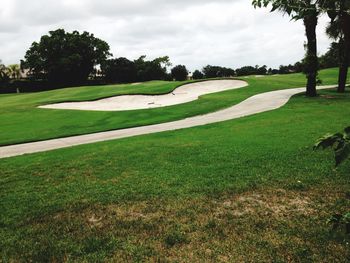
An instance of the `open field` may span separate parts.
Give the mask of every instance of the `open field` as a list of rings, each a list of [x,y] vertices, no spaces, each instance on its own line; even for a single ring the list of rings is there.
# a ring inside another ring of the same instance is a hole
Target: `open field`
[[[332,231],[326,220],[333,214],[348,211],[350,206],[349,194],[350,178],[349,161],[335,171],[331,151],[312,151],[313,142],[326,133],[339,131],[350,124],[350,93],[340,95],[332,90],[323,90],[318,98],[307,98],[302,95],[295,96],[286,106],[277,110],[226,122],[183,130],[149,135],[0,160],[0,261],[67,262],[81,261],[98,262],[108,261],[215,262],[348,262],[350,258],[349,237],[342,231]],[[13,125],[1,133],[2,143],[19,142],[47,136],[61,136],[85,131],[83,120],[91,118],[91,131],[110,128],[122,128],[126,120],[132,125],[172,120],[189,115],[202,113],[233,105],[254,94],[283,88],[303,86],[305,81],[301,74],[260,78],[248,77],[249,88],[208,95],[195,102],[156,110],[114,113],[92,113],[49,111],[41,113],[33,107],[49,100],[47,93],[1,97],[1,124],[7,128],[5,115],[13,113]],[[99,88],[75,90],[58,91],[54,100],[77,99],[89,99],[112,95],[114,88],[103,88],[103,94],[97,92]],[[328,70],[321,73],[324,84],[335,84],[336,70]],[[174,88],[173,83],[153,91],[151,83],[149,87],[140,87],[139,92],[162,92]],[[48,123],[40,129],[24,119],[31,114],[41,116],[36,124]],[[44,123],[46,113],[51,119]],[[50,129],[52,134],[46,134],[45,128]],[[82,121],[74,125],[72,119]]]
[[[175,106],[154,109],[119,112],[92,112],[38,109],[37,106],[46,104],[69,101],[81,101],[98,99],[123,94],[161,94],[168,93],[183,83],[171,82],[150,82],[138,85],[119,85],[91,87],[72,88],[39,93],[6,95],[0,95],[0,125],[7,128],[0,130],[0,145],[6,145],[82,134],[160,123],[177,120],[222,109],[238,103],[249,97],[259,93],[286,88],[301,87],[305,85],[305,77],[301,74],[291,74],[293,75],[275,76],[260,78],[251,77],[243,79],[249,83],[249,87],[241,89],[206,95],[202,97],[197,101]],[[324,84],[335,84],[337,79],[336,69],[321,71],[320,76]]]

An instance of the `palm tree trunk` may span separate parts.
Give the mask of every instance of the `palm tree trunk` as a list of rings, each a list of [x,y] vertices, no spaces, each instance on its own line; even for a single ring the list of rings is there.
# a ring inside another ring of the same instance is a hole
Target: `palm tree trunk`
[[[318,71],[318,67],[317,46],[316,29],[318,22],[318,18],[317,13],[313,15],[309,15],[304,18],[304,23],[306,31],[307,41],[308,39],[307,46],[306,59],[305,72],[307,76],[307,83],[306,96],[313,97],[317,96],[317,92],[316,88]]]
[[[340,93],[344,93],[347,81],[348,69],[349,65],[350,53],[350,15],[346,13],[344,13],[341,18],[341,25],[344,36],[344,40],[342,44],[340,46],[341,50],[340,51],[340,67],[339,72],[338,91]]]
[[[349,61],[349,50],[345,44],[344,42],[340,50],[340,65],[339,70],[338,87],[337,91],[340,93],[344,93],[345,91],[346,84],[347,80],[348,69]]]

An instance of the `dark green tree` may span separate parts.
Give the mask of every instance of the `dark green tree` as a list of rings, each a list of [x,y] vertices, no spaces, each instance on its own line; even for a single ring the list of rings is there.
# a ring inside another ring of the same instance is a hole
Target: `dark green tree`
[[[108,82],[128,83],[137,81],[137,71],[136,66],[134,62],[129,60],[126,58],[121,57],[121,58],[114,59],[110,59],[105,61],[101,64],[101,70],[104,77]]]
[[[45,79],[52,83],[64,85],[76,84],[80,84],[85,82],[93,71],[95,66],[100,64],[104,61],[111,55],[109,51],[110,47],[106,42],[94,37],[94,35],[87,32],[81,34],[76,31],[69,33],[62,29],[54,31],[50,31],[48,35],[42,36],[39,42],[34,42],[30,48],[26,53],[25,58],[21,63],[22,68],[29,69],[31,76],[36,79]]]
[[[327,52],[319,58],[320,68],[324,69],[325,68],[329,68],[338,67],[340,62],[339,50],[340,52],[341,48],[338,46],[342,44],[336,42],[332,42]]]
[[[193,73],[192,78],[195,80],[203,79],[204,78],[204,74],[200,71],[199,70],[195,70]]]
[[[318,72],[318,67],[317,46],[316,29],[318,22],[318,17],[321,12],[319,5],[320,4],[318,0],[253,0],[253,5],[256,7],[266,7],[271,4],[272,6],[272,12],[277,10],[285,13],[291,16],[295,20],[303,20],[305,28],[307,39],[307,47],[305,59],[304,71],[307,77],[307,86],[306,95],[312,97],[316,96],[317,92],[316,88]]]
[[[241,76],[256,75],[257,73],[258,68],[257,67],[249,66],[244,66],[240,68],[235,69],[237,70],[236,71],[237,76]]]
[[[147,61],[145,54],[138,59],[134,61],[135,63],[136,68],[137,72],[137,80],[140,81],[161,80],[165,80],[168,76],[167,71],[167,67],[171,65],[169,58],[169,57],[166,56],[157,58],[151,61]]]
[[[206,78],[218,78],[227,77],[231,77],[235,75],[235,71],[232,69],[218,66],[214,66],[208,65],[204,67],[202,71],[204,74]]]
[[[182,81],[187,80],[188,74],[189,73],[186,67],[187,66],[182,65],[178,65],[173,68],[172,67],[171,74],[172,78],[176,80],[177,81]]]

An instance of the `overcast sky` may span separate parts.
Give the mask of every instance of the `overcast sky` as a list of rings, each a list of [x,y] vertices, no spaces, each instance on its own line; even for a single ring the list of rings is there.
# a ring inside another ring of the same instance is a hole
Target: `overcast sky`
[[[178,0],[174,1],[162,0],[1,0],[0,15],[0,59],[7,64],[19,62],[33,41],[38,41],[41,35],[58,28],[69,30],[89,31],[110,44],[112,53],[116,57],[122,56],[131,59],[135,59],[144,54],[151,58],[160,56],[169,55],[173,64],[185,64],[192,70],[203,67],[207,64],[225,66],[235,68],[247,65],[265,64],[271,67],[277,67],[281,64],[293,63],[303,58],[305,37],[303,22],[292,22],[288,17],[278,13],[271,13],[266,9],[255,10],[251,5],[251,0]],[[318,30],[319,40],[319,53],[324,53],[327,49],[330,42],[323,32],[328,19],[324,17],[320,21]]]

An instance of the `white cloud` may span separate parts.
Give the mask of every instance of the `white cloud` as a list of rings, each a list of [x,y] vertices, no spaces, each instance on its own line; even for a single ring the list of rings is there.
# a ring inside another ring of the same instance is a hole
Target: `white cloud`
[[[22,59],[26,51],[33,41],[38,41],[41,35],[58,28],[64,28],[69,31],[73,30],[88,31],[109,43],[115,56],[123,56],[134,59],[146,53],[150,58],[166,55],[171,57],[173,64],[185,64],[191,69],[200,68],[208,64],[215,64],[234,68],[246,65],[265,64],[272,67],[296,62],[302,58],[304,54],[303,44],[305,40],[303,22],[294,22],[280,13],[271,13],[265,9],[253,9],[250,0],[189,0],[168,1],[160,0],[54,0],[2,0],[2,7],[0,14],[0,58],[6,63],[15,63]],[[330,42],[324,33],[324,29],[327,19],[321,17],[319,25],[319,53],[325,52]]]

